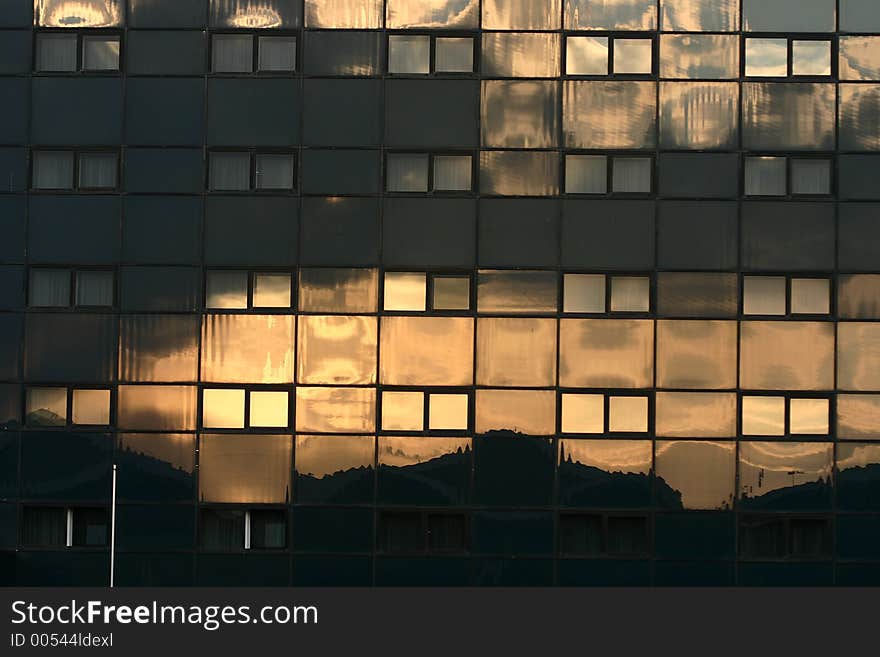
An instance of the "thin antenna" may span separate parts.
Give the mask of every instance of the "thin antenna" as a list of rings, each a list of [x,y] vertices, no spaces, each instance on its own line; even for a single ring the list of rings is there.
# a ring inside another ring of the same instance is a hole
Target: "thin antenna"
[[[115,561],[115,541],[116,519],[116,499],[117,477],[117,465],[113,463],[112,470],[112,482],[111,505],[111,525],[110,548],[110,562],[109,585],[110,589],[114,587]]]

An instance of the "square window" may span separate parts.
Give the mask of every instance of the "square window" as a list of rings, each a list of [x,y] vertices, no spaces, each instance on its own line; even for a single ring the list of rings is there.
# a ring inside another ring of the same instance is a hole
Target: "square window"
[[[827,435],[829,431],[829,413],[830,403],[828,399],[790,399],[790,433],[800,435]]]
[[[388,39],[389,53],[388,69],[389,73],[406,74],[428,74],[430,58],[430,37],[423,35],[390,35]]]
[[[387,191],[394,192],[428,192],[428,154],[387,154]]]
[[[608,75],[608,37],[580,36],[569,36],[566,40],[566,75]]]
[[[463,552],[466,548],[466,520],[463,514],[442,513],[429,514],[427,520],[427,544],[428,550],[434,553],[454,553]]]
[[[416,391],[412,392],[406,391],[382,391],[382,414],[381,425],[383,430],[390,431],[422,431],[424,427],[424,393]]]
[[[76,273],[76,306],[113,306],[114,274],[110,271],[81,271]]]
[[[444,156],[434,156],[434,191],[467,191],[471,190],[472,166],[471,156]]]
[[[577,433],[596,434],[604,432],[604,396],[600,394],[574,394],[562,393],[562,412],[561,427],[563,433]]]
[[[753,396],[742,396],[742,434],[749,436],[753,435],[762,436],[785,436],[785,397]]]
[[[259,70],[271,72],[293,72],[296,67],[296,36],[270,36],[258,38],[259,58]]]
[[[423,551],[425,535],[422,522],[422,514],[413,512],[383,512],[380,516],[380,524],[379,539],[382,552],[389,553],[407,553]]]
[[[73,188],[74,170],[74,153],[67,151],[34,151],[32,155],[33,159],[33,178],[32,185],[34,189],[47,189],[56,190]]]
[[[293,156],[288,154],[261,154],[256,156],[256,189],[291,190],[294,186],[294,163]]]
[[[215,152],[209,154],[210,174],[210,188],[215,191],[247,191],[250,187],[250,155],[246,153],[225,153]]]
[[[106,546],[108,541],[108,529],[109,525],[107,511],[103,509],[87,508],[89,509],[74,509],[70,512],[72,524],[71,529],[71,545],[81,547],[99,547]]]
[[[253,308],[289,308],[291,304],[291,275],[284,273],[259,273],[254,275]]]
[[[73,409],[72,424],[83,425],[110,425],[110,390],[96,390],[74,389],[72,403]]]
[[[745,276],[743,283],[743,314],[750,315],[786,315],[786,281],[785,277]]]
[[[652,70],[652,52],[653,42],[649,39],[615,39],[613,44],[614,52],[614,74],[650,74]]]
[[[287,391],[250,391],[250,402],[249,423],[250,427],[272,428],[283,428],[288,426],[289,422],[288,406],[289,402],[289,396]]]
[[[796,314],[830,314],[830,283],[829,279],[813,278],[794,278],[791,282],[791,313]]]
[[[607,553],[612,554],[645,554],[648,550],[648,542],[647,519],[643,517],[625,517],[609,517],[607,523]]]
[[[101,36],[85,35],[83,39],[83,69],[87,71],[119,71],[119,64],[120,41],[118,36]]]
[[[26,424],[33,426],[64,426],[67,421],[67,389],[62,387],[54,387],[52,388],[28,388],[26,395]]]
[[[33,307],[68,307],[70,303],[70,271],[58,269],[31,269],[29,279],[29,305]]]
[[[82,189],[114,189],[117,185],[117,155],[113,153],[81,153],[79,158],[78,187]]]
[[[72,72],[77,70],[77,34],[39,33],[37,37],[37,70],[51,72]]]
[[[67,542],[67,510],[59,507],[22,507],[22,533],[21,544],[27,546],[60,547],[65,547]]]
[[[646,277],[611,277],[611,312],[648,312],[650,307],[650,280]]]
[[[433,278],[433,310],[468,310],[470,306],[470,278],[466,276],[438,276]]]
[[[253,71],[253,43],[251,35],[237,34],[214,34],[212,40],[212,70],[216,73],[249,73]]]
[[[611,396],[609,400],[609,432],[646,432],[648,428],[648,397],[615,396]]]
[[[566,514],[559,517],[559,549],[561,554],[572,555],[593,555],[600,554],[604,551],[603,528],[603,518],[598,515],[576,515]]]
[[[563,311],[567,313],[604,313],[606,309],[606,283],[605,276],[601,274],[564,274],[564,292]]]
[[[430,394],[429,399],[429,430],[468,430],[468,394]]]
[[[792,73],[796,76],[829,76],[831,72],[831,42],[820,40],[792,40]]]
[[[781,196],[786,194],[786,160],[782,157],[745,157],[745,168],[744,191],[746,196]]]
[[[798,195],[827,195],[831,193],[831,162],[823,159],[792,159],[791,164],[791,177],[792,193]]]
[[[435,72],[450,73],[468,73],[473,72],[473,39],[469,37],[437,37],[435,44]]]
[[[788,43],[786,38],[747,38],[745,48],[745,75],[749,77],[785,77],[788,73]]]
[[[206,307],[210,309],[247,309],[248,275],[247,271],[208,271],[206,279]]]
[[[240,429],[244,428],[244,417],[245,391],[241,389],[204,389],[203,396],[202,423],[204,428],[219,428]]]
[[[612,190],[616,193],[651,193],[651,158],[628,158],[614,157],[613,162]]]
[[[599,155],[565,155],[565,192],[571,194],[605,194],[607,190],[607,157]]]
[[[252,510],[247,512],[248,534],[245,547],[252,549],[282,549],[286,547],[287,541],[287,527],[286,514],[283,510],[271,509],[264,510]]]
[[[424,311],[426,307],[426,275],[422,273],[386,272],[384,286],[384,309],[398,311]]]

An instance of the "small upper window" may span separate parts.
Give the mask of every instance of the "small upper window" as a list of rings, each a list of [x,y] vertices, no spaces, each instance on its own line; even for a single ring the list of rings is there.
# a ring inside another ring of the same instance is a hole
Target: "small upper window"
[[[473,39],[469,37],[445,37],[436,39],[435,52],[435,71],[445,73],[469,73],[473,71]]]
[[[831,76],[832,44],[830,40],[773,38],[747,38],[745,42],[745,76],[750,77],[822,76]]]
[[[118,36],[85,35],[83,39],[83,54],[82,69],[89,71],[115,71],[119,69],[119,55],[120,41]]]
[[[258,37],[259,51],[258,70],[268,72],[287,72],[294,71],[296,67],[296,37],[290,36],[270,36],[266,37]]]
[[[36,70],[44,72],[74,72],[78,71],[97,72],[115,72],[120,70],[120,39],[119,35],[46,32],[37,34],[36,63]]]
[[[85,151],[78,154],[74,151],[32,151],[32,188],[36,190],[114,190],[117,186],[118,155],[114,152],[91,152]]]
[[[296,55],[297,45],[295,36],[260,36],[256,40],[252,34],[215,34],[212,38],[212,72],[217,73],[251,73],[255,71],[273,73],[293,72],[296,68]],[[256,42],[257,48],[256,54],[254,48]],[[254,65],[256,60],[256,70]]]
[[[583,36],[579,35],[566,37],[566,75],[582,76],[633,75],[650,75],[653,70],[653,40],[649,38],[630,38],[599,36]]]
[[[212,191],[249,191],[253,189],[262,190],[291,190],[294,186],[294,159],[291,153],[252,153],[243,151],[241,152],[210,152],[209,157],[209,186]]]
[[[399,34],[388,35],[388,72],[392,74],[415,75],[429,75],[432,71],[432,44],[434,49],[433,73],[471,73],[474,69],[474,54],[473,37],[432,37],[427,35]]]
[[[565,191],[569,194],[607,194],[609,190],[609,157],[602,155],[568,154],[565,159]],[[650,158],[642,157],[612,157],[611,161],[610,182],[610,191],[616,194],[643,194],[650,193],[652,189],[652,162]]]
[[[113,153],[80,153],[79,158],[78,187],[82,189],[114,189],[117,185],[117,155]]]

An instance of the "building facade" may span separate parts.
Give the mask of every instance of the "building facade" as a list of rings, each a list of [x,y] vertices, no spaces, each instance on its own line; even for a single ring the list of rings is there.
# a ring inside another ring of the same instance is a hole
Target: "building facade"
[[[0,583],[23,585],[106,585],[112,568],[116,585],[877,585],[880,573],[880,3],[863,0],[0,0]]]

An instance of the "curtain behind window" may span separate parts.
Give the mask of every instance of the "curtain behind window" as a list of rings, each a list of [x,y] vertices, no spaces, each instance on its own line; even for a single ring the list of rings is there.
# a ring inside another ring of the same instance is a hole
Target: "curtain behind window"
[[[583,155],[568,155],[566,159],[565,182],[565,191],[569,193],[592,194],[605,194],[607,190],[607,160],[605,156]]]
[[[256,160],[256,181],[258,189],[293,189],[293,157],[289,155],[279,154],[277,155],[257,155]]]
[[[33,152],[33,189],[71,189],[73,185],[74,156],[72,152],[58,151]]]
[[[66,511],[62,508],[49,507],[45,508],[35,507],[23,509],[22,541],[23,545],[62,547],[66,545]]]
[[[116,187],[117,161],[117,154],[107,153],[83,153],[79,159],[79,187],[86,189],[111,189]]]
[[[247,190],[250,186],[250,156],[246,153],[211,153],[210,158],[210,184],[212,190],[226,191]]]
[[[37,69],[41,71],[75,71],[77,62],[77,38],[75,34],[39,34],[37,44]]]
[[[646,158],[613,158],[613,192],[646,193],[651,191],[651,161]]]
[[[465,191],[471,189],[471,156],[435,156],[434,161],[434,190]]]
[[[113,273],[105,271],[82,271],[77,273],[76,284],[76,306],[113,306]]]
[[[423,154],[394,154],[388,156],[387,167],[387,191],[408,192],[426,192],[428,184],[428,156]]]
[[[792,193],[799,194],[821,195],[830,193],[830,163],[826,160],[793,160],[791,174]]]
[[[253,44],[251,35],[214,35],[212,41],[213,53],[213,72],[253,72]]]
[[[31,269],[29,280],[29,305],[43,307],[67,307],[70,303],[70,272],[66,270],[42,269]]]

